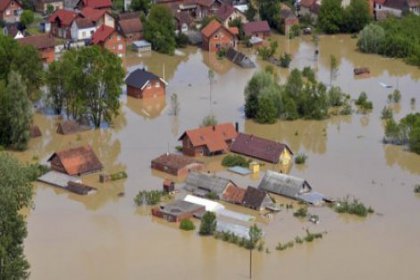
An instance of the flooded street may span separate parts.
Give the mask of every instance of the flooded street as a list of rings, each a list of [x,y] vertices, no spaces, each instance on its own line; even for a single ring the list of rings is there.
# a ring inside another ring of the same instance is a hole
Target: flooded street
[[[163,76],[168,83],[166,99],[139,100],[122,95],[120,114],[109,129],[90,131],[68,136],[59,135],[55,132],[57,121],[55,117],[36,114],[34,120],[44,135],[40,138],[31,140],[29,150],[16,156],[28,162],[38,159],[44,161],[56,150],[90,143],[103,164],[105,173],[127,170],[128,179],[104,184],[98,182],[98,173],[84,177],[85,182],[100,189],[97,193],[87,196],[80,196],[35,182],[34,209],[28,215],[28,236],[25,242],[25,253],[31,265],[31,280],[58,279],[218,279],[248,279],[249,252],[235,245],[208,237],[201,237],[195,232],[183,232],[176,225],[151,217],[149,207],[135,207],[133,199],[139,190],[161,188],[162,180],[168,176],[150,169],[150,161],[161,154],[176,149],[178,137],[187,129],[198,127],[204,117],[213,111],[219,122],[239,122],[240,131],[287,143],[295,153],[303,152],[309,156],[305,166],[292,166],[289,173],[307,179],[315,190],[336,198],[350,195],[373,207],[376,213],[364,219],[337,214],[327,207],[309,209],[310,213],[319,215],[321,223],[316,226],[292,217],[293,210],[284,209],[270,220],[260,217],[257,212],[233,206],[225,206],[256,216],[265,233],[265,242],[271,253],[254,252],[254,279],[418,279],[420,272],[418,261],[420,257],[420,196],[413,193],[413,186],[420,183],[420,156],[409,152],[400,147],[381,144],[384,128],[380,117],[382,108],[387,104],[387,95],[398,87],[402,95],[401,103],[394,111],[394,116],[399,119],[420,109],[420,69],[407,65],[402,61],[358,53],[356,49],[356,39],[340,35],[320,38],[320,54],[318,60],[314,58],[314,47],[309,38],[286,40],[282,37],[274,37],[279,43],[279,53],[285,51],[294,55],[290,68],[315,67],[318,80],[330,84],[329,55],[335,55],[339,63],[338,77],[331,83],[339,86],[355,100],[363,90],[375,106],[371,113],[335,117],[322,121],[281,121],[271,125],[260,125],[244,119],[243,107],[244,99],[243,92],[247,82],[257,70],[263,68],[268,64],[257,59],[258,69],[241,69],[227,60],[219,60],[200,50],[192,47],[182,50],[186,55],[172,57],[154,53],[150,56],[140,57],[132,56],[127,59],[127,68],[143,65],[156,74]],[[230,177],[241,186],[257,185],[263,174],[243,177],[222,170],[219,157],[205,159],[208,169]],[[274,250],[278,242],[286,242],[305,234],[305,227],[314,232],[328,231],[323,239],[295,246],[284,251]],[[170,96],[177,92],[180,105],[180,114],[176,118],[170,114]],[[353,78],[353,67],[370,67],[371,77],[364,79]],[[215,71],[210,103],[209,67]],[[290,69],[277,69],[280,80],[285,81]],[[268,164],[263,169],[279,170],[279,166]],[[252,59],[257,60],[253,50],[245,49]],[[379,82],[393,85],[391,89],[382,87]],[[413,107],[409,103],[414,96],[418,103]]]

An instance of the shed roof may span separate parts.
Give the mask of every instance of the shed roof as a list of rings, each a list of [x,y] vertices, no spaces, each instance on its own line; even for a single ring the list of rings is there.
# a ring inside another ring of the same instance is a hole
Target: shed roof
[[[47,161],[51,161],[54,157],[58,157],[58,158],[67,174],[70,175],[75,175],[89,173],[101,170],[103,167],[101,163],[91,147],[89,146],[81,146],[83,147],[72,148],[53,153]]]
[[[193,191],[196,189],[203,189],[209,192],[213,192],[219,195],[219,197],[224,193],[229,183],[235,184],[231,180],[214,175],[204,174],[206,173],[191,172],[186,179],[185,185],[185,189],[189,191]]]
[[[173,215],[179,215],[187,213],[193,213],[201,210],[203,211],[205,210],[204,206],[186,201],[182,200],[177,200],[164,205],[160,206],[160,211],[164,213],[167,213]]]
[[[309,192],[313,189],[305,179],[304,179],[276,172],[269,170],[268,169],[258,187],[260,189],[269,192],[285,196],[291,198],[295,199],[299,199],[299,195]]]
[[[243,201],[243,205],[247,207],[257,209],[261,208],[265,199],[267,195],[267,193],[263,190],[248,186],[244,195]]]
[[[272,163],[278,163],[280,156],[286,148],[292,155],[293,153],[291,150],[286,144],[280,143],[267,139],[248,134],[240,133],[235,140],[230,148],[232,152],[252,157]]]
[[[53,37],[48,34],[43,34],[39,35],[35,35],[22,38],[18,39],[18,42],[22,44],[23,45],[30,45],[34,47],[39,50],[41,50],[55,47],[55,41],[54,37]]]
[[[129,74],[125,81],[128,87],[129,86],[137,88],[142,88],[148,83],[152,80],[163,80],[161,79],[156,75],[152,73],[147,71],[143,68],[138,68]]]
[[[162,164],[160,165],[168,166],[169,168],[180,169],[185,167],[191,164],[203,164],[203,162],[194,159],[186,156],[175,154],[166,153],[154,159],[153,158],[152,163]]]
[[[234,139],[237,135],[234,125],[231,123],[224,123],[213,126],[204,127],[185,131],[178,140],[182,140],[186,136],[188,136],[193,146],[196,147],[204,145],[208,148],[210,152],[222,151],[228,149],[226,142]]]
[[[265,21],[257,21],[245,23],[243,26],[244,33],[248,36],[250,36],[254,34],[254,33],[263,32],[270,32],[270,28],[268,22],[264,20]]]

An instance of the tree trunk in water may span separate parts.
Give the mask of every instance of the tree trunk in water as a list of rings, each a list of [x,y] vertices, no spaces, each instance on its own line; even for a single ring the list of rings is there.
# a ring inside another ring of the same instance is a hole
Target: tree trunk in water
[[[252,279],[252,251],[250,248],[250,259],[249,274],[249,278]]]

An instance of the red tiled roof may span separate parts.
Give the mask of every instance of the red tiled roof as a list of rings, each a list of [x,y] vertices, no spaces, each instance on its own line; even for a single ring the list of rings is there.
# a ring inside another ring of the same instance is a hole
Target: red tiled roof
[[[111,8],[112,6],[112,1],[110,0],[82,0],[83,3],[85,7],[89,7],[97,9],[98,8]]]
[[[131,33],[142,32],[143,28],[140,18],[136,17],[137,18],[122,19],[119,21],[119,25],[121,29],[122,33],[126,35]]]
[[[223,200],[227,201],[228,202],[238,204],[242,204],[245,194],[246,190],[233,185],[230,185],[230,183],[223,194]]]
[[[160,156],[159,157],[152,160],[152,165],[154,164],[158,164],[162,165],[178,170],[192,164],[204,164],[203,162],[195,160],[195,159],[185,156],[176,154],[164,154]]]
[[[55,39],[51,36],[48,34],[44,34],[40,35],[35,35],[22,38],[17,40],[17,41],[23,45],[30,45],[34,47],[39,50],[51,48],[55,48]]]
[[[55,153],[50,157],[48,161],[50,161],[56,156],[59,160],[67,174],[71,175],[75,175],[89,173],[100,170],[103,166],[90,146],[81,146],[83,147],[73,148],[69,149],[60,151]]]
[[[243,133],[239,133],[235,140],[231,146],[231,150],[232,152],[252,157],[269,162],[274,163],[278,163],[280,156],[286,148],[291,154],[293,154],[289,147],[285,144],[280,143],[270,140]]]
[[[185,131],[183,135],[179,139],[179,140],[183,139],[185,135],[188,136],[193,146],[196,147],[206,145],[210,152],[223,151],[228,149],[226,141],[233,140],[237,135],[234,125],[231,123],[224,123],[214,126],[204,127]]]
[[[56,10],[49,18],[49,22],[55,22],[58,18],[61,22],[61,25],[64,26],[70,26],[75,18],[77,17],[77,14],[75,12],[67,10],[59,9],[61,10]]]
[[[102,10],[96,9],[89,7],[84,7],[81,12],[81,15],[86,18],[96,22],[97,21],[104,16],[104,15],[107,11],[106,10]]]
[[[233,35],[235,35],[239,32],[238,31],[236,28],[236,30],[234,29],[231,30],[230,28],[228,29],[223,26],[220,22],[216,20],[213,20],[201,30],[201,34],[205,37],[208,38],[210,37],[221,28],[225,29],[226,30]],[[236,32],[237,32],[237,33],[233,33]]]
[[[95,32],[92,37],[92,43],[95,44],[99,44],[104,42],[111,36],[114,31],[115,30],[111,27],[105,25],[101,25]]]
[[[6,10],[12,1],[13,0],[0,0],[0,11],[2,12]],[[22,7],[21,3],[20,3],[17,1],[14,2],[19,5],[21,7]]]
[[[83,18],[79,17],[74,20],[76,21],[74,21],[79,29],[88,28],[94,27],[96,25],[92,22],[93,21],[87,18]]]
[[[249,22],[244,24],[243,27],[244,33],[248,36],[250,36],[255,33],[262,32],[270,32],[270,28],[268,22],[266,21],[256,21],[254,22]]]
[[[233,6],[229,5],[224,5],[218,9],[216,13],[216,16],[219,20],[224,21],[229,18],[229,17],[235,10],[235,8]]]

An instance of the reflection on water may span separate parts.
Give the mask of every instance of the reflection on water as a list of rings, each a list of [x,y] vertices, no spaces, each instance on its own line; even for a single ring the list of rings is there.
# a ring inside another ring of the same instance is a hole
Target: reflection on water
[[[393,113],[397,119],[412,111],[410,98],[419,98],[420,70],[396,60],[356,52],[356,40],[344,35],[321,36],[319,58],[314,60],[314,46],[309,36],[290,40],[276,34],[273,38],[279,42],[278,54],[289,51],[294,57],[290,69],[277,68],[279,80],[284,81],[293,67],[317,66],[317,78],[328,85],[330,76],[330,55],[336,56],[339,62],[339,74],[332,84],[338,85],[354,99],[364,90],[374,105],[373,111],[365,115],[335,116],[323,121],[279,121],[272,125],[259,125],[250,120],[244,120],[243,105],[243,90],[254,72],[269,64],[256,59],[255,50],[245,48],[244,52],[257,62],[257,69],[241,69],[225,59],[220,60],[192,46],[184,50],[185,55],[168,56],[154,53],[148,57],[138,57],[133,54],[125,61],[128,68],[143,65],[168,81],[167,96],[161,99],[139,100],[123,95],[120,113],[109,129],[94,130],[66,136],[55,134],[57,118],[38,114],[34,116],[34,123],[39,126],[43,134],[41,138],[31,139],[28,152],[13,154],[30,163],[37,157],[42,161],[57,150],[90,143],[104,165],[104,172],[109,173],[126,170],[129,178],[100,185],[97,174],[85,176],[86,182],[98,188],[98,192],[90,196],[78,196],[41,184],[35,184],[35,210],[30,212],[28,218],[29,235],[25,242],[25,252],[31,264],[31,279],[161,279],[169,277],[176,279],[243,279],[247,277],[249,256],[247,251],[234,245],[211,238],[199,238],[196,233],[179,231],[176,226],[150,216],[150,207],[134,207],[133,199],[139,190],[161,188],[163,178],[175,179],[181,189],[183,178],[176,178],[150,169],[150,161],[168,150],[174,151],[181,133],[187,129],[197,127],[204,116],[212,111],[220,122],[239,121],[240,131],[287,143],[295,153],[302,152],[308,155],[308,163],[298,166],[293,164],[285,169],[278,165],[266,164],[262,169],[274,169],[306,178],[316,190],[334,197],[352,194],[384,215],[361,220],[348,217],[342,218],[327,208],[310,208],[310,212],[320,216],[321,224],[313,225],[292,217],[293,210],[283,210],[270,220],[261,218],[257,212],[250,210],[240,210],[258,217],[265,232],[266,243],[272,254],[254,252],[254,279],[331,279],[335,274],[344,279],[417,279],[420,271],[417,261],[420,257],[418,233],[420,229],[420,221],[414,214],[420,212],[419,200],[413,194],[411,186],[420,181],[420,156],[410,153],[399,147],[382,144],[383,124],[380,118],[382,108],[387,104],[387,95],[393,90],[383,88],[379,83],[384,82],[399,87],[402,94],[400,105]],[[241,186],[258,185],[263,173],[246,176],[236,175],[226,171],[220,164],[223,155],[212,158],[199,158],[206,163],[206,171],[217,172],[232,179]],[[306,227],[315,232],[327,230],[328,234],[323,240],[279,252],[273,250],[278,242],[285,242],[305,233]],[[173,92],[178,94],[181,111],[176,118],[165,109]],[[372,74],[366,79],[354,79],[353,67],[369,66]],[[215,81],[212,91],[213,104],[209,106],[209,67],[215,71]],[[287,199],[275,197],[282,203],[291,203]],[[226,205],[230,209],[239,210],[239,207]]]

